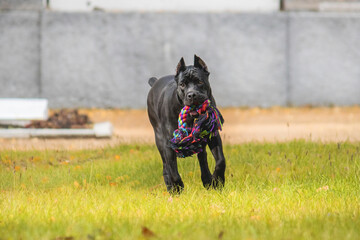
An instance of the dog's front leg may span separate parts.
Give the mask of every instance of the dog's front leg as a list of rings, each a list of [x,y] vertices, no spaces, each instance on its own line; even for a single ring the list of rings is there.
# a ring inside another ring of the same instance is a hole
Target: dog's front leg
[[[179,193],[183,190],[184,186],[183,182],[178,171],[176,154],[175,153],[172,149],[167,146],[167,142],[163,136],[162,134],[156,133],[156,144],[160,153],[163,163],[163,175],[164,179],[167,189],[168,192],[173,193]]]
[[[209,147],[215,159],[216,163],[214,172],[212,176],[212,183],[214,188],[223,187],[225,183],[225,171],[226,165],[225,158],[223,153],[222,142],[220,135],[219,134],[216,136],[211,138],[209,142]]]
[[[201,179],[203,183],[203,186],[208,189],[211,185],[212,181],[212,176],[209,169],[208,164],[207,158],[206,145],[204,145],[203,148],[203,152],[198,153],[198,155],[197,155],[200,167],[201,173]]]
[[[167,186],[168,193],[169,192],[175,194],[181,193],[184,188],[184,184],[178,171],[177,160],[177,159],[176,155],[174,151],[168,147],[167,148],[166,153],[168,157],[167,156],[166,162],[167,168],[170,175],[171,181],[172,182],[171,186]]]

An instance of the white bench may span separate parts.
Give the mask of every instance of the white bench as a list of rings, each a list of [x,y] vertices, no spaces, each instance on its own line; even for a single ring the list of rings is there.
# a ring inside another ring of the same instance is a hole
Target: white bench
[[[48,99],[26,99],[4,98],[0,100],[0,125],[24,126],[32,122],[30,120],[47,120],[48,116]],[[111,122],[95,123],[93,129],[39,129],[17,128],[8,128],[0,129],[0,138],[19,138],[42,137],[88,137],[107,138],[112,136],[113,128]]]

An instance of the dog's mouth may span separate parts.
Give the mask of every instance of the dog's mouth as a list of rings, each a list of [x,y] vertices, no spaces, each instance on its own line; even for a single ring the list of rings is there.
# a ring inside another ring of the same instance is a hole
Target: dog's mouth
[[[200,105],[202,103],[199,101],[186,101],[185,99],[184,104],[187,106],[192,107],[196,107]]]
[[[199,113],[195,110],[194,110],[189,113],[191,117],[197,118],[199,115]]]
[[[192,101],[186,100],[184,100],[184,104],[187,106],[196,106],[196,107],[201,105],[207,98],[208,100],[208,98],[204,96],[205,97],[201,96],[198,96],[197,98]]]

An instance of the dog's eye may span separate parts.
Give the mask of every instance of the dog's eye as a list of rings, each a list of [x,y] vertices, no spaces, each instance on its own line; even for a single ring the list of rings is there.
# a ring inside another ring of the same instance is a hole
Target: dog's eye
[[[197,82],[201,85],[205,83],[202,81]]]
[[[181,82],[183,83],[180,83],[180,87],[184,88],[185,87],[185,83]]]

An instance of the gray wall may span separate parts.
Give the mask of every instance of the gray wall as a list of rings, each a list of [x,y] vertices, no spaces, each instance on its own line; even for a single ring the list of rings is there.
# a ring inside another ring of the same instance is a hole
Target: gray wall
[[[210,78],[215,97],[220,106],[258,106],[267,107],[275,105],[347,105],[360,104],[360,14],[304,13],[239,14],[231,13],[106,13],[102,12],[82,13],[65,13],[46,11],[15,10],[0,12],[0,97],[44,97],[49,99],[50,106],[54,108],[67,107],[99,107],[142,108],[146,106],[146,95],[149,89],[147,79],[152,76],[158,77],[174,73],[177,62],[183,56],[187,64],[192,64],[194,52],[203,58],[207,64],[211,73]]]
[[[39,11],[43,9],[43,0],[0,0],[0,11],[5,10],[28,10]]]

